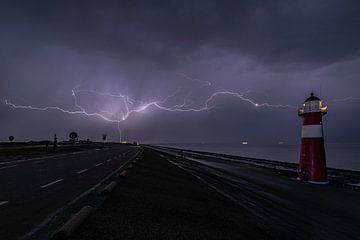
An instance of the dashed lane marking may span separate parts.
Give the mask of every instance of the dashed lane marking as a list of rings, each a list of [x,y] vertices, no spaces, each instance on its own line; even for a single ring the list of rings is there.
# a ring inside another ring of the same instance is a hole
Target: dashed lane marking
[[[96,166],[100,166],[104,163],[99,163],[94,166],[98,167]]]
[[[88,171],[88,169],[85,169],[78,171],[77,174],[81,174]]]
[[[15,165],[3,167],[0,168],[0,170],[5,169],[12,168],[18,166],[18,164]]]
[[[359,187],[360,187],[360,183],[349,183],[348,185]]]
[[[40,187],[41,188],[43,189],[55,184],[60,182],[64,180],[65,179],[60,179],[56,180],[47,184]]]
[[[0,206],[4,205],[8,203],[8,201],[1,201],[0,204]]]

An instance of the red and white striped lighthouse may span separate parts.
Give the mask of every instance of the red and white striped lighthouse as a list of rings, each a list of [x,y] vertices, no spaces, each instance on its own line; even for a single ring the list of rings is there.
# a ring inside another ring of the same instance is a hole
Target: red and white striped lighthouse
[[[327,177],[326,162],[325,152],[323,131],[322,120],[322,116],[327,113],[327,106],[324,106],[322,100],[315,96],[314,97],[314,93],[311,93],[310,97],[306,99],[303,105],[299,108],[298,115],[303,118],[303,123],[301,137],[301,149],[298,173],[298,178],[301,180],[308,181],[312,183],[328,183]]]

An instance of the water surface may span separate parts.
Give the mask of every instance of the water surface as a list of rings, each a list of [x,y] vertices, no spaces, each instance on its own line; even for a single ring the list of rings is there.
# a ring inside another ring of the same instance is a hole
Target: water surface
[[[240,144],[196,144],[198,143],[180,144],[173,143],[171,144],[158,144],[164,146],[182,148],[201,151],[221,153],[225,154],[257,158],[287,162],[297,163],[299,159],[300,146],[298,145],[279,144],[273,145],[254,145],[250,143],[246,145]],[[327,165],[328,167],[360,171],[360,143],[343,144],[343,143],[331,143],[326,145],[326,151]]]

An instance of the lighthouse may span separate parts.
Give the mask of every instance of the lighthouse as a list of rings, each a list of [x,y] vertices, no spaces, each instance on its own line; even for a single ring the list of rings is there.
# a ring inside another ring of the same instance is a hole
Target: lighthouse
[[[307,98],[302,106],[298,109],[298,115],[303,118],[303,122],[301,134],[301,144],[299,165],[298,174],[298,179],[306,181],[313,183],[328,183],[327,176],[325,151],[322,121],[322,117],[327,113],[327,106],[324,106],[322,100],[315,96],[314,97],[314,93],[311,93],[310,97]]]

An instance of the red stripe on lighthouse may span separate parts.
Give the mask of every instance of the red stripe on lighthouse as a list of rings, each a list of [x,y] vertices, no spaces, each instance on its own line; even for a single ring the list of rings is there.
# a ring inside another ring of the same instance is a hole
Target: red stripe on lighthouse
[[[303,125],[309,125],[322,124],[322,114],[317,112],[315,113],[309,113],[305,115],[307,116],[304,116],[303,123]]]
[[[301,135],[301,151],[299,164],[298,177],[299,179],[315,183],[326,183],[327,181],[326,160],[324,142],[322,122],[322,116],[327,113],[327,109],[321,109],[322,105],[321,100],[311,94],[311,96],[307,99],[303,105],[303,107],[299,109],[299,114],[303,119],[303,123]]]
[[[325,157],[324,138],[302,138],[301,145],[301,152],[299,168],[300,172],[302,172],[306,175],[304,177],[308,179],[301,179],[313,182],[327,182],[326,160]]]

